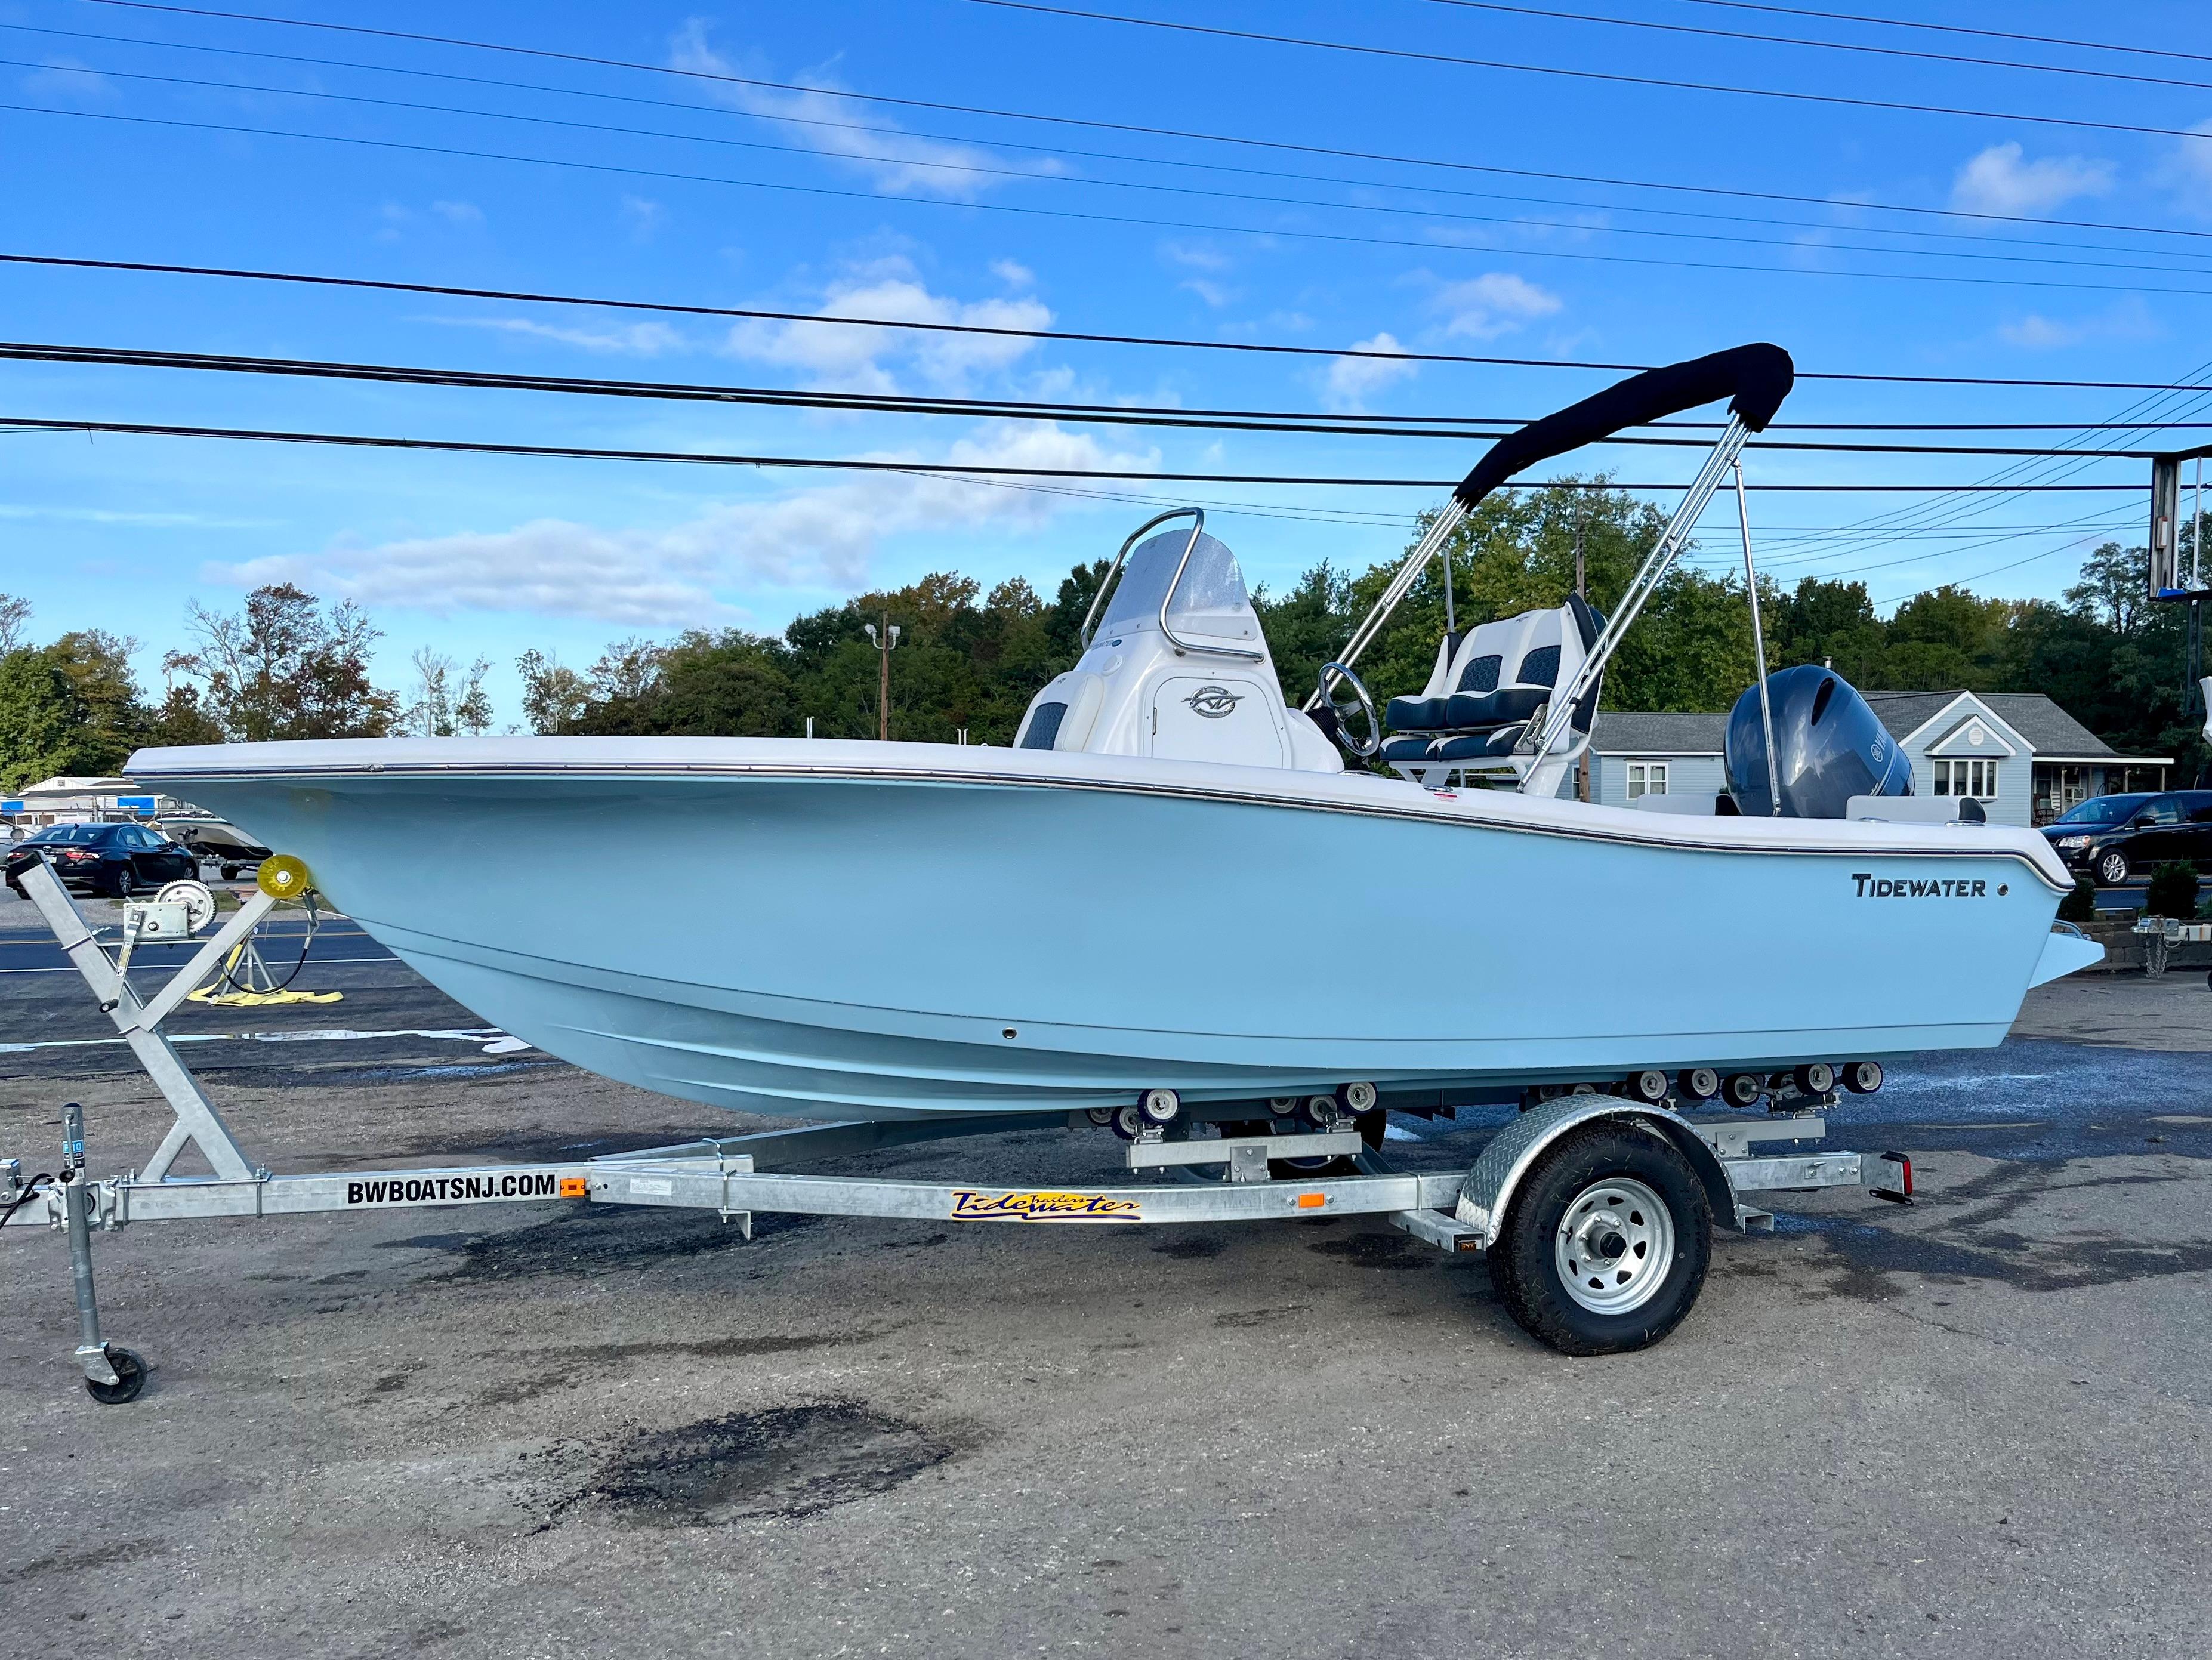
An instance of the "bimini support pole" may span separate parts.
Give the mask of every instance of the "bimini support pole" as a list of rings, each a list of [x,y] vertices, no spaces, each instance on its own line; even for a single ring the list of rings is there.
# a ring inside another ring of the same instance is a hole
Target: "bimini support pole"
[[[1690,543],[1694,524],[1735,462],[1750,434],[1741,417],[1732,415],[1728,426],[1689,486],[1661,537],[1634,574],[1613,614],[1569,684],[1552,697],[1540,731],[1533,721],[1515,751],[1518,755],[1547,756],[1571,719],[1577,702],[1600,678],[1609,659],[1657,587]],[[1532,768],[1518,786],[1524,792],[1535,770]]]
[[[1383,593],[1334,661],[1347,668],[1354,666],[1365,648],[1371,644],[1404,597],[1412,590],[1428,562],[1441,553],[1469,513],[1456,496],[1445,502],[1417,545],[1393,576]],[[1303,706],[1309,713],[1319,706],[1323,693],[1318,686]]]
[[[1741,532],[1745,571],[1754,649],[1756,681],[1759,699],[1771,816],[1782,816],[1778,781],[1778,767],[1765,654],[1759,599],[1757,589],[1753,544],[1748,522],[1747,503],[1739,459],[1732,466]]]

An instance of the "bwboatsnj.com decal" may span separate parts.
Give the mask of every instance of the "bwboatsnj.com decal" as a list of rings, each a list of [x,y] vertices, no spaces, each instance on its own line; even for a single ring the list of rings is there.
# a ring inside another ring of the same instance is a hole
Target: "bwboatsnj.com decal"
[[[1140,1201],[1107,1195],[1045,1190],[989,1191],[955,1190],[951,1220],[1005,1220],[1062,1223],[1101,1222],[1133,1222],[1142,1220]]]

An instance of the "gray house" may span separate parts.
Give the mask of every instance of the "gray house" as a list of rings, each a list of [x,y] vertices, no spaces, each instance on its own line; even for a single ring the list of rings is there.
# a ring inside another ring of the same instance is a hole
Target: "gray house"
[[[1911,762],[1916,794],[1976,797],[1992,822],[2025,825],[2045,824],[2082,800],[2106,794],[2166,787],[2172,757],[2123,756],[2099,739],[2044,693],[1866,693],[1869,703]],[[1647,794],[1712,794],[1726,787],[1723,754],[1725,714],[1605,711],[1596,716],[1590,750],[1589,796],[1605,805],[1622,805]]]

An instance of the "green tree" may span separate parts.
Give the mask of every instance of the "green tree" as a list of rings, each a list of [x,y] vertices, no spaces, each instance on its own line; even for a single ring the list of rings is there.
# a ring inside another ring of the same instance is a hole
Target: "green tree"
[[[119,761],[96,727],[62,656],[53,648],[20,648],[0,659],[0,787],[12,790],[55,775],[104,775]]]
[[[350,600],[324,610],[317,598],[289,583],[256,588],[236,615],[215,614],[194,602],[188,608],[189,626],[199,642],[198,650],[170,658],[170,666],[199,683],[204,707],[230,738],[244,741],[385,735],[399,713],[398,698],[373,684],[368,652],[380,633]]]

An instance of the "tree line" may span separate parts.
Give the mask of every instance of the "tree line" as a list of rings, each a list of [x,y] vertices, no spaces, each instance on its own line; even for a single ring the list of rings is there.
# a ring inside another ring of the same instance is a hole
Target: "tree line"
[[[1048,599],[1018,576],[985,592],[974,579],[943,572],[804,616],[775,635],[733,629],[616,641],[586,669],[533,649],[518,660],[525,729],[539,733],[803,736],[867,739],[878,732],[878,660],[867,625],[898,624],[888,718],[895,739],[1008,744],[1036,690],[1076,660],[1079,624],[1108,570],[1103,559],[1070,569]],[[94,629],[30,644],[25,603],[0,594],[0,787],[57,775],[109,775],[140,745],[489,731],[494,717],[483,683],[490,666],[418,650],[404,693],[375,684],[369,654],[380,632],[360,609],[281,585],[255,590],[235,614],[189,609],[191,649],[167,654],[160,699],[143,695],[130,669],[136,642]],[[1989,599],[1947,584],[1877,617],[1864,582],[1803,577],[1792,587],[1760,578],[1768,669],[1824,660],[1863,690],[2045,691],[2123,752],[2177,754],[2185,771],[2205,758],[2187,680],[2187,608],[2145,600],[2143,550],[2107,543],[2091,554],[2061,601]],[[1609,612],[1664,526],[1656,508],[1609,487],[1560,487],[1493,496],[1455,533],[1449,551],[1455,616],[1462,627],[1564,601],[1580,578],[1593,605]],[[1752,636],[1741,580],[1680,564],[1657,589],[1607,671],[1605,708],[1724,711],[1753,677]],[[1323,562],[1281,591],[1254,593],[1287,700],[1301,702],[1396,570],[1395,559],[1356,573]],[[1445,613],[1443,567],[1433,563],[1364,658],[1359,671],[1378,702],[1419,690],[1431,665]]]

